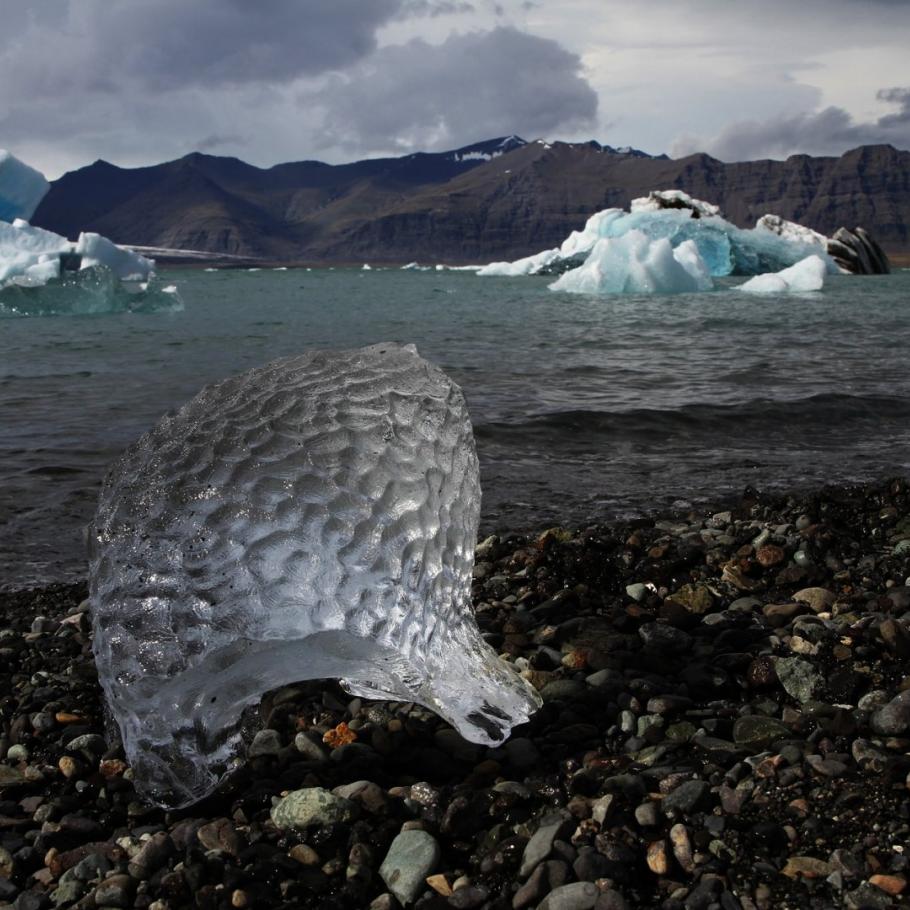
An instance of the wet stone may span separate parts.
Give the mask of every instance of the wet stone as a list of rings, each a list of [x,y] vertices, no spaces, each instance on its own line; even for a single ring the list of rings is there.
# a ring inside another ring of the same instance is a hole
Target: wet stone
[[[788,727],[776,719],[760,715],[745,715],[736,721],[733,728],[733,739],[736,744],[741,745],[753,751],[761,751],[771,746],[774,742],[792,735]]]
[[[392,893],[404,907],[413,902],[425,886],[425,879],[432,873],[439,861],[440,855],[440,847],[434,837],[425,831],[419,830],[407,830],[398,834],[392,842],[379,870],[379,875]]]
[[[674,654],[686,651],[691,648],[692,640],[691,636],[685,632],[672,626],[653,622],[642,625],[639,629],[639,635],[646,648],[650,649],[660,654]]]
[[[910,689],[901,693],[874,713],[871,719],[871,727],[877,733],[884,735],[900,735],[910,730]]]
[[[538,906],[538,910],[591,910],[595,905],[600,893],[596,885],[590,882],[576,882],[553,889]]]
[[[710,786],[706,781],[692,780],[681,784],[668,794],[661,803],[664,814],[670,815],[675,813],[680,814],[688,814],[705,802],[710,790]]]
[[[783,688],[792,698],[801,703],[808,702],[817,696],[824,684],[824,677],[814,666],[803,658],[778,658],[775,662],[775,668],[777,676]]]
[[[550,855],[555,840],[569,831],[573,825],[571,818],[567,812],[561,812],[546,816],[541,820],[541,824],[533,834],[525,847],[518,875],[522,878],[527,877],[536,866]]]
[[[355,816],[355,806],[351,801],[337,796],[321,788],[316,787],[292,791],[271,809],[271,819],[279,829],[302,829],[313,826],[334,824],[349,821]]]

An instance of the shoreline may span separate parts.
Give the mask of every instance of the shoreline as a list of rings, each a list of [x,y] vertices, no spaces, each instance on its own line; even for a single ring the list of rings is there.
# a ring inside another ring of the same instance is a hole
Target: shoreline
[[[0,907],[182,907],[395,908],[390,890],[420,908],[664,910],[909,907],[910,789],[910,483],[904,478],[869,484],[784,494],[747,493],[711,509],[663,511],[634,521],[488,538],[479,544],[472,592],[477,620],[488,641],[540,690],[545,706],[498,750],[468,744],[431,713],[413,705],[350,699],[335,682],[289,685],[262,700],[252,758],[221,790],[193,808],[167,813],[138,803],[119,749],[103,743],[103,713],[91,653],[84,583],[0,593]],[[298,818],[301,827],[276,827],[269,810],[282,793],[321,786],[350,801],[350,818]],[[425,831],[424,853],[396,854],[395,837],[409,828]],[[333,749],[323,738],[344,721],[357,740]]]

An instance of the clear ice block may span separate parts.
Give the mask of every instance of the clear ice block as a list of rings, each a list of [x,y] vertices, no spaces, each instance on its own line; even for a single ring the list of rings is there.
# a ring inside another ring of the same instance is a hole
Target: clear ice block
[[[100,678],[141,794],[159,804],[186,806],[211,792],[242,756],[241,714],[271,688],[302,679],[338,677],[349,692],[368,698],[416,701],[434,710],[475,743],[498,744],[539,705],[539,697],[481,638],[471,610],[470,589],[480,503],[478,466],[471,425],[462,391],[437,367],[422,359],[413,346],[387,343],[352,351],[310,353],[277,361],[204,388],[194,399],[134,443],[113,466],[103,487],[89,542],[94,647]]]

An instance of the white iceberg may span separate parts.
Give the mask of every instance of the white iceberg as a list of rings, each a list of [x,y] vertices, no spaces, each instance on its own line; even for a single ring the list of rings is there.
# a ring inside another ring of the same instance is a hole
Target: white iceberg
[[[24,218],[30,216],[50,186],[41,174],[0,149],[0,315],[38,315],[74,312],[105,312],[105,294],[109,295],[109,311],[146,307],[158,292],[148,284],[153,276],[154,262],[95,233],[81,233],[75,242],[53,232],[30,225]],[[180,299],[172,295],[165,308],[172,309]],[[44,295],[36,292],[44,288],[55,289]],[[100,278],[91,273],[101,270],[106,274]],[[127,287],[124,283],[134,283],[136,287]],[[73,290],[70,296],[61,291]]]
[[[694,241],[685,241],[674,249],[666,238],[651,240],[641,231],[633,230],[617,238],[603,238],[597,241],[583,265],[566,272],[549,286],[551,290],[588,294],[621,293],[650,294],[656,293],[669,294],[711,290],[714,283]]]
[[[30,219],[39,204],[49,190],[49,184],[43,174],[18,159],[6,150],[0,149],[0,221],[12,222],[17,219]]]
[[[439,713],[472,743],[499,744],[541,704],[538,694],[484,642],[471,608],[472,566],[480,512],[479,470],[472,429],[463,393],[438,367],[420,358],[414,346],[388,343],[350,351],[317,351],[276,361],[209,386],[127,449],[104,482],[89,539],[93,641],[100,682],[116,719],[138,791],[159,804],[186,805],[208,795],[243,753],[242,714],[270,689],[304,679],[340,678],[347,691],[360,697],[419,703]]]
[[[476,274],[483,277],[497,276],[504,277],[516,277],[537,274],[545,267],[561,258],[558,250],[545,250],[538,254],[510,262],[506,261],[490,263],[476,270]]]
[[[800,293],[821,290],[824,284],[825,277],[829,270],[828,263],[820,256],[812,254],[794,265],[778,272],[757,275],[735,289],[740,291],[761,294]]]

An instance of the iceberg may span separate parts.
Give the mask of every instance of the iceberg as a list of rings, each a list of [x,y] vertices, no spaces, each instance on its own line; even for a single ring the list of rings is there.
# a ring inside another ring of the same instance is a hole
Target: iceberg
[[[641,231],[633,230],[617,238],[602,238],[597,241],[583,265],[566,272],[549,286],[551,290],[588,294],[621,293],[650,294],[654,293],[669,294],[711,290],[713,283],[708,269],[700,255],[697,245],[691,240],[685,241],[674,249],[666,238],[651,240]]]
[[[735,289],[750,293],[800,293],[822,290],[829,265],[820,255],[811,255],[790,267],[775,273],[757,275]]]
[[[17,219],[29,220],[39,204],[50,188],[48,182],[43,174],[19,160],[6,150],[0,149],[0,221],[11,222]]]
[[[95,233],[81,233],[76,241],[71,241],[53,232],[32,226],[27,221],[50,186],[43,176],[8,153],[0,149],[0,315],[37,315],[115,311],[127,309],[155,309],[162,305],[160,294],[152,285],[154,262]],[[171,299],[164,301],[164,308],[173,309],[181,306],[178,295],[171,295]],[[104,275],[84,275],[101,271]]]
[[[440,714],[471,742],[499,744],[541,704],[537,693],[484,642],[472,614],[471,581],[480,509],[478,462],[466,402],[460,389],[437,367],[421,358],[414,346],[387,343],[356,350],[312,352],[272,362],[205,388],[178,412],[164,418],[125,452],[106,477],[89,537],[91,609],[98,674],[141,794],[160,805],[186,806],[206,796],[241,758],[243,712],[271,688],[304,679],[334,677],[356,696],[421,703]]]
[[[722,217],[717,206],[694,198],[679,190],[655,191],[630,203],[630,212],[618,208],[604,209],[590,217],[581,231],[573,231],[560,246],[511,262],[491,263],[477,271],[480,276],[560,275],[579,268],[597,250],[599,264],[592,262],[582,282],[585,287],[599,286],[603,290],[626,285],[624,270],[614,282],[604,277],[603,269],[611,263],[623,267],[622,250],[634,255],[637,261],[644,261],[640,238],[627,247],[613,247],[613,254],[607,256],[601,240],[618,240],[635,231],[651,242],[666,240],[675,251],[688,242],[695,245],[701,262],[710,276],[757,275],[787,268],[812,255],[821,256],[829,273],[839,270],[827,252],[827,237],[774,216],[764,216],[753,229],[739,228]],[[638,292],[649,285],[659,289],[665,284],[655,276],[654,280],[631,280],[628,286]],[[655,256],[672,272],[662,249]],[[562,291],[566,287],[557,282],[550,286]],[[678,282],[670,280],[669,287],[681,286]],[[683,256],[693,263],[690,252]]]

